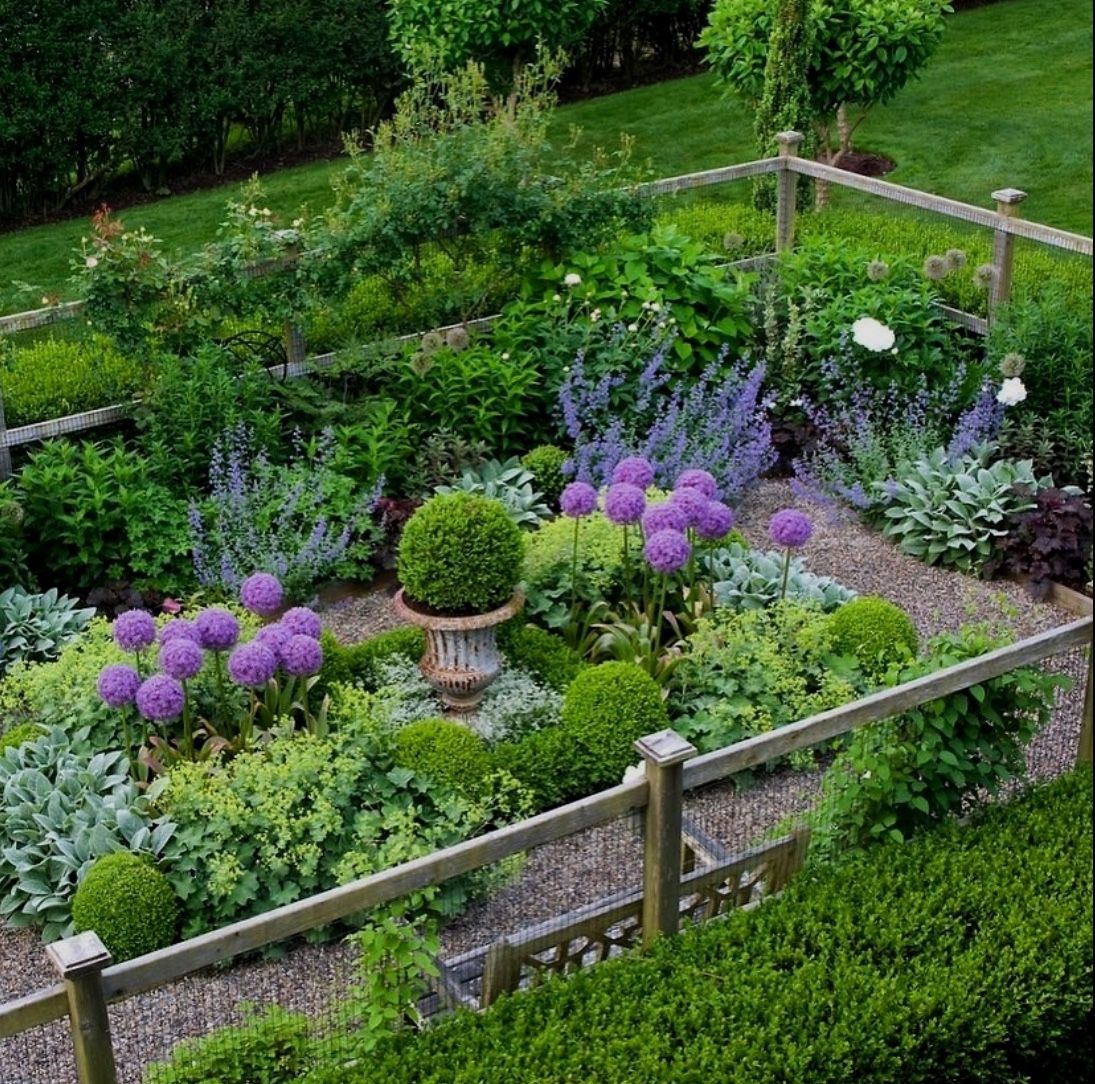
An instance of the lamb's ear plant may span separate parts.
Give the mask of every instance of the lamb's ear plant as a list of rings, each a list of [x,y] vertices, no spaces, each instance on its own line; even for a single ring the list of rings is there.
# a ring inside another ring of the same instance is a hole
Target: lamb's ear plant
[[[95,610],[91,608],[77,609],[76,600],[59,595],[55,588],[40,594],[29,593],[16,586],[0,592],[0,675],[14,662],[41,662],[56,658],[63,646],[73,640],[94,616]]]
[[[536,491],[534,476],[515,456],[501,463],[493,459],[476,467],[464,467],[458,480],[449,485],[435,486],[435,494],[449,494],[460,491],[484,496],[500,501],[516,525],[533,530],[553,515],[541,492]]]
[[[780,599],[785,569],[784,556],[778,552],[756,550],[735,541],[704,555],[703,560],[711,580],[715,604],[736,610],[758,610],[773,605]],[[828,577],[819,576],[807,571],[801,558],[791,557],[786,569],[786,597],[794,601],[813,605],[824,612],[831,612],[854,597],[856,593]]]
[[[992,460],[994,447],[986,444],[953,461],[942,447],[908,466],[900,481],[889,480],[876,486],[883,502],[882,531],[896,541],[902,551],[930,563],[974,574],[981,573],[998,541],[1007,534],[1008,519],[1033,508],[1038,490],[1052,484],[1051,479],[1034,477],[1031,461]]]

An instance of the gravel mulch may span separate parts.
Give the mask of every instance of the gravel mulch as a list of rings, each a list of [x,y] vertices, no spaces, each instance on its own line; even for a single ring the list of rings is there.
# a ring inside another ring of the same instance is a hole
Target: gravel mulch
[[[187,1035],[202,1034],[239,1018],[236,1006],[242,999],[324,1014],[352,974],[352,951],[345,944],[295,947],[279,960],[245,962],[228,969],[196,975],[113,1008],[111,1018],[123,1081],[139,1081],[139,1066],[167,1054],[173,1042]],[[882,594],[906,608],[924,638],[976,620],[1010,628],[1021,638],[1066,622],[1073,616],[1058,607],[1033,600],[1021,585],[1008,582],[983,583],[957,573],[931,568],[903,554],[878,534],[853,521],[838,522],[815,516],[815,533],[804,553],[808,568],[863,593]],[[641,846],[637,821],[633,816],[538,848],[489,897],[471,906],[443,931],[443,956],[450,957],[641,883]],[[689,796],[686,815],[733,850],[748,846],[790,814],[808,808],[820,791],[822,771],[774,773],[740,792],[728,781]],[[0,1079],[7,1084],[64,1084],[73,1078],[66,1027],[58,1023],[0,1044]],[[1077,678],[1075,688],[1059,695],[1055,717],[1030,746],[1027,765],[1031,775],[1054,775],[1072,764],[1078,731],[1084,661],[1079,651],[1055,660],[1054,667]],[[389,605],[396,584],[387,576],[366,593],[319,601],[323,622],[342,642],[355,642],[396,624]],[[0,929],[0,1001],[25,994],[55,981],[33,932]],[[785,482],[767,482],[758,487],[739,515],[739,526],[752,544],[771,549],[765,527],[774,510],[796,504]]]

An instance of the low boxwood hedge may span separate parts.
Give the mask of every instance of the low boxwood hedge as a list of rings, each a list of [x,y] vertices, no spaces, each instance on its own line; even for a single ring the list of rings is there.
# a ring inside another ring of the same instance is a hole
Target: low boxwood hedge
[[[460,1014],[421,1035],[401,1033],[357,1064],[324,1066],[307,1077],[308,1084],[487,1084],[498,1081],[634,1084],[717,1080],[721,1084],[926,1082],[1011,1082],[1085,1080],[1092,1066],[1092,777],[1088,768],[985,813],[975,827],[948,825],[907,844],[882,847],[844,864],[813,869],[800,876],[778,901],[664,942],[651,954],[612,961],[535,991],[505,998],[486,1015]]]

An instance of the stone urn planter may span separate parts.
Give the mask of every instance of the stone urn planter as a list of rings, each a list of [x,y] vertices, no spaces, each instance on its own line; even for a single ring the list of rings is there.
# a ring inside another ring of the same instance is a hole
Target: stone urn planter
[[[501,671],[503,664],[496,642],[496,628],[523,609],[524,597],[518,590],[505,605],[485,613],[462,616],[442,615],[420,608],[400,589],[393,598],[393,609],[400,618],[423,629],[426,637],[426,651],[420,663],[421,672],[449,709],[459,713],[474,712],[484,692]]]

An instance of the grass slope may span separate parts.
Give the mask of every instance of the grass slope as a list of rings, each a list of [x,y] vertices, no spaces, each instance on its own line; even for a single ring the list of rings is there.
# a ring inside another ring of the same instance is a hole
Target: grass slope
[[[990,205],[990,191],[1007,185],[1028,191],[1024,217],[1090,234],[1092,229],[1092,14],[1087,0],[1005,0],[952,16],[942,45],[921,79],[903,91],[892,105],[876,110],[859,129],[857,146],[890,155],[899,164],[889,179],[981,205]],[[623,131],[634,137],[636,158],[648,162],[653,175],[664,176],[714,167],[753,157],[751,116],[740,103],[723,99],[709,74],[644,87],[568,106],[558,111],[555,135],[561,144],[575,125],[584,131],[575,153],[587,153],[592,146],[615,147]],[[87,228],[80,220],[0,235],[0,312],[35,307],[42,290],[73,296],[66,279],[72,251]],[[192,248],[211,240],[233,189],[226,187],[170,198],[125,212],[126,223],[145,227],[171,247]],[[318,209],[330,200],[329,181],[340,165],[337,160],[290,168],[263,178],[272,210],[291,218],[303,203]],[[748,199],[747,184],[725,188],[725,199]],[[27,295],[16,292],[11,280],[20,280],[39,288]]]

